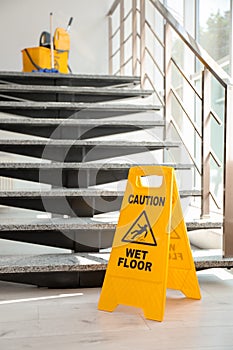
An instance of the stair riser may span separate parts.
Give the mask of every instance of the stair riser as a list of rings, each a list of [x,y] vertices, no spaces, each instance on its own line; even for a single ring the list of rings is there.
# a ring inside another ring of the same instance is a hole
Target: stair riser
[[[0,205],[31,210],[44,212],[62,215],[66,215],[72,217],[92,217],[97,214],[107,213],[117,211],[119,211],[121,207],[123,196],[122,190],[119,194],[111,194],[95,196],[89,195],[74,195],[65,194],[62,196],[53,195],[41,196],[32,196],[28,195],[14,196],[12,193],[11,196],[0,196]],[[180,191],[181,205],[185,208],[188,204],[192,195],[198,195],[196,194],[192,194],[192,191]]]
[[[93,94],[93,95],[89,92],[88,94],[64,93],[55,93],[44,91],[46,92],[37,92],[23,91],[19,92],[7,91],[8,92],[1,91],[0,87],[0,101],[15,101],[15,99],[20,99],[29,101],[52,102],[73,102],[77,103],[81,102],[85,103],[85,102],[89,103],[96,102],[112,101],[114,100],[135,97],[135,94],[130,95],[130,94],[125,95],[123,94],[106,94],[101,95]]]
[[[100,271],[71,272],[67,271],[63,272],[53,272],[39,273],[41,272],[33,273],[20,273],[4,274],[0,274],[0,280],[4,281],[25,284],[35,285],[39,287],[54,288],[80,288],[97,287],[101,287],[103,283],[105,274],[105,269]]]
[[[60,145],[58,146],[49,144],[45,146],[31,143],[32,144],[23,144],[13,145],[15,144],[0,145],[0,151],[4,152],[45,159],[63,162],[76,162],[91,161],[121,156],[125,156],[137,153],[144,153],[150,150],[156,150],[163,149],[163,146],[147,146],[143,147],[137,146],[124,146],[120,147],[120,145],[115,147],[111,146],[101,146],[97,145],[93,146],[84,146],[76,145],[70,146]]]
[[[30,181],[38,183],[49,184],[56,187],[75,188],[86,188],[89,186],[100,185],[122,180],[126,180],[128,176],[129,167],[125,168],[105,169],[101,168],[101,163],[99,168],[96,167],[92,169],[77,169],[61,168],[57,168],[53,169],[39,168],[0,168],[0,176],[15,179]],[[177,169],[177,173],[180,174],[181,171],[190,176],[190,169],[184,169]]]
[[[35,219],[31,219],[31,224],[28,225],[24,223],[23,225],[17,224],[8,225],[2,223],[0,231],[0,239],[5,239],[20,242],[24,242],[72,250],[78,252],[94,252],[100,249],[111,247],[116,228],[116,223],[105,223],[94,224],[91,218],[89,222],[84,218],[78,219],[80,224],[70,223],[70,219],[60,219],[60,225],[56,218],[52,217],[41,225],[41,221],[39,224],[39,228],[35,223]],[[222,229],[222,222],[201,222],[189,222],[186,223],[188,231],[203,229]]]
[[[67,126],[63,124],[53,126],[51,125],[35,125],[15,124],[6,124],[0,123],[0,129],[2,130],[14,132],[36,136],[49,138],[54,139],[71,139],[75,140],[91,138],[111,135],[118,134],[140,130],[147,128],[145,127],[140,127],[132,125],[113,126],[109,125],[105,126],[101,125],[92,127],[91,125],[87,126],[73,125]]]
[[[139,77],[109,76],[99,76],[80,75],[76,76],[68,74],[69,75],[58,73],[39,73],[41,72],[26,73],[22,74],[17,72],[0,72],[0,80],[7,82],[19,84],[31,85],[60,86],[68,86],[103,87],[108,86],[137,85],[141,82]]]
[[[125,115],[129,115],[141,113],[140,111],[136,112],[137,111],[116,111],[114,110],[102,111],[86,109],[82,110],[78,109],[77,110],[73,109],[69,109],[69,106],[65,109],[59,108],[48,108],[43,106],[37,109],[32,107],[19,108],[11,107],[6,108],[0,107],[0,112],[22,116],[34,118],[59,118],[64,119],[68,118],[73,119],[98,119],[112,117],[116,117]]]
[[[25,198],[21,197],[0,197],[0,204],[5,206],[21,208],[51,213],[70,216],[75,217],[91,217],[96,214],[99,214],[113,211],[117,211],[121,208],[122,196],[107,196],[97,197],[70,197],[64,195],[64,197],[30,197]]]
[[[54,247],[72,250],[72,251],[77,252],[97,252],[101,249],[108,248],[112,246],[115,229],[93,230],[60,230],[48,230],[50,229],[41,231],[40,230],[26,231],[0,231],[0,239],[5,239],[14,241],[19,242],[24,242]]]
[[[98,185],[111,182],[118,181],[123,179],[127,179],[128,173],[128,169],[118,169],[110,170],[96,169],[90,170],[56,169],[21,169],[18,168],[14,169],[0,169],[0,176],[42,183],[49,184],[53,186],[72,188],[85,188],[92,185]]]

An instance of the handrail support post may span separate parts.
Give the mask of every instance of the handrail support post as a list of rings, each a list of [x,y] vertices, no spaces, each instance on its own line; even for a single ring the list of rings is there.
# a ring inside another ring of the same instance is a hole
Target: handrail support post
[[[141,84],[141,88],[144,88],[145,78],[145,24],[145,0],[140,0],[140,33],[141,37],[140,42],[140,70]]]
[[[210,129],[210,122],[211,100],[211,75],[208,69],[204,68],[202,75],[202,141],[201,139],[202,147],[202,175],[201,179],[202,185],[202,193],[201,214],[201,218],[208,218],[210,215],[210,146],[211,142]]]
[[[224,257],[233,257],[233,216],[232,212],[233,208],[233,146],[232,148],[233,133],[233,86],[229,84],[227,87],[225,97],[225,123],[224,121],[225,129],[225,141],[224,164],[224,198],[223,233],[223,253]]]
[[[124,55],[125,57],[124,48],[124,0],[120,0],[120,75],[124,75]]]
[[[137,0],[132,0],[132,74],[135,75],[137,74]]]
[[[113,52],[112,39],[112,17],[113,16],[109,15],[108,20],[108,26],[109,38],[108,37],[109,45],[108,47],[110,48],[108,49],[109,55],[109,74],[111,75],[113,72],[113,61],[112,56]]]

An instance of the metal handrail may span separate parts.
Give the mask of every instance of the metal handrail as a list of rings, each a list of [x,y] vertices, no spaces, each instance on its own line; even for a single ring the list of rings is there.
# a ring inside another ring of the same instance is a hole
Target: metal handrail
[[[164,78],[165,75],[163,71],[162,71],[158,64],[153,56],[153,55],[147,47],[146,46],[145,50],[148,54],[153,62],[157,69]]]
[[[132,38],[132,33],[131,33],[124,39],[123,44],[124,44],[128,41],[129,41],[130,38]]]
[[[113,73],[113,63],[111,55],[112,45],[111,31],[111,19],[114,14],[119,4],[120,6],[120,30],[118,31],[120,36],[120,48],[116,52],[120,54],[120,60],[119,69],[115,73],[124,74],[123,67],[132,59],[132,74],[135,75],[140,69],[141,81],[141,86],[144,87],[147,80],[164,108],[164,114],[165,121],[170,122],[180,139],[184,141],[182,133],[172,114],[172,94],[177,100],[182,113],[182,117],[188,120],[196,137],[201,138],[201,164],[200,166],[188,147],[184,142],[184,146],[192,161],[197,174],[201,177],[202,183],[202,215],[205,216],[209,214],[210,210],[210,200],[212,199],[218,209],[221,207],[210,189],[210,163],[211,158],[219,168],[223,168],[224,187],[223,200],[223,204],[224,252],[225,256],[233,256],[233,223],[231,217],[232,215],[230,210],[233,206],[233,187],[231,184],[233,176],[233,152],[230,142],[233,138],[233,82],[231,78],[180,24],[174,17],[162,4],[159,0],[138,0],[131,0],[132,2],[132,35],[128,35],[127,40],[124,37],[125,24],[124,13],[124,0],[115,0],[107,15],[109,19],[109,61],[110,73]],[[201,94],[192,82],[196,80],[197,73],[189,78],[184,71],[172,56],[170,44],[173,30],[181,41],[201,64],[203,68],[202,75],[198,74],[198,79],[202,84]],[[182,77],[194,94],[193,103],[194,105],[196,96],[201,102],[201,133],[196,125],[194,115],[187,112],[186,105],[176,92],[171,83],[171,74],[173,66],[177,69],[177,74]],[[224,126],[224,162],[220,161],[211,147],[210,143],[211,137],[210,122],[213,118],[219,126]],[[224,92],[223,103],[224,101],[224,118],[223,122],[216,113],[212,110],[211,101],[211,77],[215,78],[223,88]],[[146,17],[146,5],[153,6],[154,10],[158,12],[164,22],[164,31],[162,40],[158,35],[151,24]],[[146,41],[146,29],[152,33],[153,37],[164,52],[164,58],[163,67],[157,62],[156,57],[153,53],[153,48],[149,47]],[[159,94],[155,86],[155,77],[147,71],[145,57],[149,57],[154,67],[156,67],[156,72],[163,80],[164,87],[159,89],[163,94]],[[132,55],[126,60],[124,46],[127,41],[132,39]],[[140,15],[140,30],[135,22]],[[137,45],[138,40],[140,43],[140,50],[138,50]]]
[[[132,9],[124,16],[123,20],[126,21],[132,12]]]
[[[216,165],[220,168],[222,167],[222,163],[218,158],[215,152],[211,149],[209,155],[210,153],[210,155],[214,161]]]
[[[161,3],[159,0],[149,0],[174,30],[180,37],[181,39],[189,48],[200,61],[212,74],[220,83],[222,85],[226,87],[228,84],[232,84],[232,79],[216,62],[197,42],[179,23],[171,14]]]
[[[166,20],[180,37],[182,40],[198,58],[201,62],[213,75],[220,83],[222,85],[226,87],[227,84],[232,84],[233,82],[231,78],[216,62],[197,42],[179,23],[171,14],[161,3],[159,0],[149,0],[160,13]],[[112,16],[114,12],[122,0],[115,0],[113,4],[107,14],[107,17]],[[140,9],[137,9],[137,12],[140,13]]]
[[[110,38],[112,39],[119,33],[120,29],[120,27],[118,27],[112,34]]]
[[[218,202],[215,195],[211,192],[213,191],[210,191],[209,194],[214,202],[216,206],[218,209],[222,209],[221,206],[219,206]]]
[[[164,106],[164,101],[161,97],[159,93],[156,89],[155,86],[152,81],[150,77],[146,74],[145,75],[144,79],[149,81],[150,84],[160,103],[163,108]]]
[[[211,117],[212,116],[219,126],[223,126],[221,125],[223,124],[221,120],[216,113],[212,110],[210,112]]]
[[[201,174],[201,172],[199,168],[198,169],[198,164],[196,162],[194,158],[190,152],[188,147],[187,147],[185,143],[184,146],[186,150],[189,155],[189,156],[193,163],[195,168],[199,174],[200,176]],[[171,124],[172,124],[177,133],[177,134],[182,141],[182,136],[177,125],[176,124],[174,120],[171,120]]]
[[[112,53],[110,57],[113,58],[115,56],[116,56],[117,53],[120,52],[120,48],[119,48],[114,52]]]
[[[124,67],[132,60],[132,56],[128,58],[120,67]]]
[[[189,85],[194,92],[197,97],[201,100],[202,98],[201,96],[195,87],[188,78],[185,74],[183,70],[179,66],[173,58],[171,58],[172,63],[173,63],[179,72],[185,80]]]
[[[171,86],[171,91],[173,95],[176,99],[176,100],[181,108],[185,114],[187,118],[193,127],[193,128],[197,134],[200,138],[202,137],[201,132],[200,132],[195,124],[189,115],[184,105],[184,104],[178,95],[172,87]]]
[[[119,4],[121,0],[115,0],[107,14],[107,16],[111,16],[114,12]]]
[[[160,44],[163,48],[164,46],[164,44],[160,39],[153,29],[151,25],[147,19],[145,22],[145,23],[150,30],[153,35]],[[140,11],[139,12],[140,14]]]

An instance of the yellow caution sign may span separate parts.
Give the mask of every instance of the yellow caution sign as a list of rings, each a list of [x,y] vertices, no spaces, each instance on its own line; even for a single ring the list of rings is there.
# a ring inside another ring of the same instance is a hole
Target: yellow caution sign
[[[176,180],[174,175],[173,186],[173,199],[171,227],[170,237],[169,254],[169,259],[168,276],[167,287],[172,289],[176,289],[182,291],[184,295],[188,297],[188,298],[199,299],[201,298],[199,286],[196,276],[196,272],[191,250],[186,227],[183,216]]]
[[[173,168],[169,167],[147,166],[143,167],[134,167],[130,169],[125,193],[111,253],[98,305],[99,310],[113,311],[119,303],[142,308],[146,318],[159,321],[163,320],[165,307],[167,287],[180,290],[189,298],[201,299],[197,277],[184,221]],[[159,179],[159,185],[153,186],[146,186],[144,181],[151,178]]]

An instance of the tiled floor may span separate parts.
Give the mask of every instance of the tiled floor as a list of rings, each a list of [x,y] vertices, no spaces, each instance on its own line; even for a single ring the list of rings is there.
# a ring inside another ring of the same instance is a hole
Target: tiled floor
[[[202,296],[202,301],[187,300],[179,292],[168,290],[164,322],[149,321],[145,319],[141,310],[121,305],[112,313],[98,311],[97,306],[100,289],[83,289],[55,290],[41,289],[34,287],[0,282],[0,350],[38,349],[49,350],[70,350],[87,349],[104,350],[137,349],[144,350],[148,349],[155,350],[171,349],[194,350],[233,350],[233,274],[226,270],[216,269],[202,271],[198,273]]]

